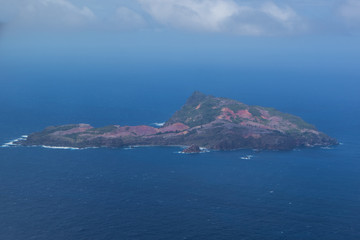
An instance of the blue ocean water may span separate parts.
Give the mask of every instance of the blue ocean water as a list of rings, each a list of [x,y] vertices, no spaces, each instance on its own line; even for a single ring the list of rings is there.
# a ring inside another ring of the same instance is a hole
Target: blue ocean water
[[[172,147],[135,148],[130,150],[116,149],[57,150],[32,147],[0,148],[0,239],[9,240],[27,239],[46,240],[74,239],[78,240],[127,239],[227,239],[356,240],[360,239],[360,143],[358,73],[332,70],[327,71],[275,70],[240,69],[222,66],[151,66],[139,68],[124,65],[120,67],[91,65],[81,62],[74,65],[43,63],[23,64],[19,62],[6,65],[2,62],[0,97],[0,142],[4,143],[25,134],[40,130],[49,125],[85,122],[97,126],[113,124],[127,125],[148,124],[164,121],[185,102],[186,98],[196,89],[212,95],[232,98],[250,104],[274,107],[300,116],[323,131],[339,140],[343,144],[331,149],[316,148],[282,152],[254,152],[247,150],[186,155],[176,153],[180,149]],[[251,160],[240,159],[247,154],[255,155]]]

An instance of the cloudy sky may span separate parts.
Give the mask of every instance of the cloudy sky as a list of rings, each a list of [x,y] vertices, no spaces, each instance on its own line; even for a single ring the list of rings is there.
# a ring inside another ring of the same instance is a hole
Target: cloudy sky
[[[357,34],[360,30],[360,0],[275,0],[271,1],[263,0],[133,0],[108,0],[104,1],[92,0],[0,0],[0,20],[3,29],[16,30],[39,30],[43,31],[54,30],[76,30],[80,29],[102,31],[136,31],[140,30],[161,31],[167,30],[210,33],[221,34],[221,33],[245,36],[311,35],[322,34]]]
[[[160,69],[165,65],[194,67],[199,65],[224,66],[239,69],[295,69],[304,71],[336,69],[340,72],[348,71],[357,72],[360,53],[360,0],[173,0],[6,0],[0,0],[0,64],[17,66],[13,69],[34,64],[51,64],[59,67],[68,66],[72,68],[79,65],[116,67],[121,64],[129,66],[153,66]]]

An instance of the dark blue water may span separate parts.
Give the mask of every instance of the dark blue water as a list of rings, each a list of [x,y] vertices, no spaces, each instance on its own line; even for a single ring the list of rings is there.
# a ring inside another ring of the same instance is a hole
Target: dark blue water
[[[358,81],[359,73],[333,70],[325,72],[293,70],[257,70],[208,66],[153,66],[137,68],[125,65],[114,66],[77,64],[23,64],[19,61],[11,64],[3,60],[1,69],[0,110],[0,139],[2,143],[28,133],[40,130],[49,125],[84,122],[97,126],[112,124],[147,124],[164,121],[183,104],[194,89],[218,96],[233,98],[249,104],[270,106],[301,116],[344,144],[332,149],[309,149],[285,152],[253,152],[249,150],[225,152],[213,152],[195,155],[177,154],[178,148],[153,147],[128,150],[119,149],[60,150],[36,148],[0,148],[0,239],[9,240],[27,239],[46,240],[159,239],[227,239],[360,240],[360,141]],[[254,158],[250,160],[240,159],[247,154],[253,154]]]

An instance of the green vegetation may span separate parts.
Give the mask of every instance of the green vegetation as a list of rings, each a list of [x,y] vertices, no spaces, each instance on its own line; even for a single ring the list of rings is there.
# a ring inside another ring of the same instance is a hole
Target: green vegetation
[[[303,128],[316,130],[315,126],[306,122],[302,119],[299,117],[287,113],[283,113],[273,108],[265,108],[269,113],[270,115],[274,116],[278,116],[283,118],[283,119],[288,121],[294,124],[300,128]]]
[[[197,131],[198,130],[194,129],[190,131],[189,131],[187,135],[189,136],[190,135],[197,133]]]
[[[260,112],[258,107],[256,106],[250,106],[248,111],[255,117],[261,117],[261,112]]]
[[[186,105],[190,105],[193,106],[198,104],[202,101],[204,100],[209,96],[207,96],[204,94],[198,91],[195,91],[188,99],[186,103]]]
[[[238,117],[234,118],[232,117],[231,119],[233,123],[238,124],[239,124],[244,121],[242,119]]]
[[[296,128],[291,128],[293,129],[290,129],[284,132],[287,134],[296,135],[302,134],[301,133],[301,131],[300,130]]]
[[[215,127],[216,126],[222,126],[225,124],[221,122],[215,122],[217,123],[214,123],[211,125]]]
[[[70,125],[55,126],[51,126],[44,129],[43,133],[48,134],[59,131],[66,131],[80,126],[77,124],[68,124]]]
[[[65,135],[66,138],[69,138],[75,141],[78,139],[79,133],[75,133],[71,134]]]
[[[200,96],[195,98],[203,101],[196,101],[193,99],[185,104],[180,110],[176,112],[173,116],[166,124],[172,124],[178,122],[180,122],[192,127],[205,124],[214,121],[219,114],[221,113],[221,109],[217,108],[219,101],[218,99],[211,96],[201,97]],[[200,108],[196,109],[198,105]]]
[[[237,112],[241,110],[243,110],[247,109],[247,105],[246,105],[242,103],[233,103],[226,106],[231,110],[236,113]]]
[[[109,125],[109,126],[102,127],[100,128],[96,128],[90,129],[86,131],[87,133],[98,134],[102,134],[106,133],[111,132],[117,129],[117,127],[113,125]]]

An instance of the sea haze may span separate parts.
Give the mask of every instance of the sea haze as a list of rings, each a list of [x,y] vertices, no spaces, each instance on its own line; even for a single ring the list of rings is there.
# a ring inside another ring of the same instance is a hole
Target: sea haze
[[[65,42],[42,44],[43,40],[28,45],[11,41],[11,37],[3,39],[1,49],[4,54],[0,58],[0,140],[1,144],[51,125],[74,123],[88,123],[96,127],[114,124],[127,125],[150,124],[166,121],[186,100],[195,89],[216,96],[232,98],[248,104],[272,107],[300,116],[329,135],[338,139],[341,145],[328,149],[316,148],[282,152],[242,150],[225,152],[217,151],[199,154],[178,154],[179,147],[152,147],[129,149],[101,149],[67,150],[26,147],[0,148],[0,239],[13,240],[23,239],[52,240],[74,239],[78,240],[127,239],[227,239],[360,240],[360,169],[359,82],[360,73],[354,67],[357,59],[350,49],[357,44],[343,39],[340,53],[332,50],[336,43],[324,42],[324,47],[319,39],[297,41],[289,39],[285,44],[269,42],[266,46],[244,38],[244,46],[238,46],[233,38],[218,40],[229,44],[224,46],[215,41],[202,45],[185,38],[177,42],[187,42],[187,48],[176,49],[175,36],[166,36],[170,39],[164,47],[154,40],[133,53],[125,47],[132,45],[129,39],[119,43],[119,49],[111,51],[104,42],[117,46],[115,40],[97,40],[69,45]],[[261,49],[262,53],[257,52],[252,56],[251,49]],[[253,155],[252,159],[241,159],[247,155]],[[285,50],[277,55],[277,49]]]

